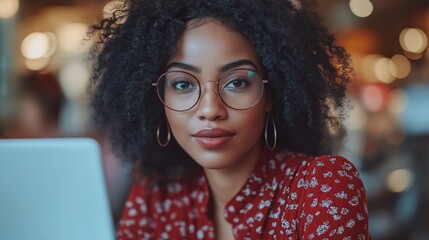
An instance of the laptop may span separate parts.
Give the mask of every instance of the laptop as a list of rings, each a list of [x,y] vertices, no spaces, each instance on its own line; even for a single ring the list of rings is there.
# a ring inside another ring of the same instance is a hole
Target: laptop
[[[88,138],[63,138],[61,139],[38,139],[0,140],[0,239],[21,240],[115,240],[114,228],[103,171],[100,149],[96,141]]]

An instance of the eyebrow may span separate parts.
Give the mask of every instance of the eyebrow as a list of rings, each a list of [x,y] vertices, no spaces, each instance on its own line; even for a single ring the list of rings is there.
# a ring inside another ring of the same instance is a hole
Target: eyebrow
[[[247,59],[242,59],[227,64],[219,68],[218,71],[222,73],[233,69],[244,65],[249,65],[255,68],[255,70],[258,70],[256,64],[251,61]],[[197,73],[201,73],[201,68],[188,64],[180,62],[173,62],[169,64],[168,64],[166,68],[167,70],[174,67],[175,68],[179,68],[185,70],[191,71]]]
[[[179,68],[185,70],[191,71],[197,73],[201,73],[201,68],[188,64],[179,62],[173,62],[169,64],[168,64],[166,68],[167,70],[174,67],[177,68]]]
[[[219,71],[222,72],[222,73],[233,69],[244,65],[249,65],[255,68],[255,70],[259,70],[258,69],[256,65],[256,64],[251,61],[247,59],[243,59],[241,60],[235,61],[227,64],[219,68]]]

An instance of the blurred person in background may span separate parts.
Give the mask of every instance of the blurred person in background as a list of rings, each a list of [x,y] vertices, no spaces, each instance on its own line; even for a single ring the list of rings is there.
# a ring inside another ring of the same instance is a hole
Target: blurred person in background
[[[59,133],[60,117],[63,105],[65,100],[64,95],[57,79],[53,73],[47,72],[29,72],[20,78],[16,92],[15,105],[12,115],[6,122],[4,129],[4,137],[9,138],[36,138],[57,137]]]

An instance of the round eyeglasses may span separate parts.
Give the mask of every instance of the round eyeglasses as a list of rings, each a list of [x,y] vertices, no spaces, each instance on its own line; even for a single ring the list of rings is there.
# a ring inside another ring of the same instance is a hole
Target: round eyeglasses
[[[225,105],[233,109],[240,110],[248,109],[256,105],[262,97],[264,90],[264,84],[268,83],[268,80],[263,80],[254,70],[246,69],[235,69],[222,74],[216,83],[218,91],[218,95]],[[183,71],[170,71],[161,75],[156,83],[152,83],[152,86],[156,86],[158,95],[162,103],[168,108],[175,111],[186,111],[192,108],[197,104],[201,97],[201,85],[197,78],[191,74]],[[203,83],[212,82],[213,81],[207,81]]]

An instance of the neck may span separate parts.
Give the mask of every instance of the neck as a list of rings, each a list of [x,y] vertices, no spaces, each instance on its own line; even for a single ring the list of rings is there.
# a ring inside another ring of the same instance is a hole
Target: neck
[[[249,152],[233,166],[227,168],[221,169],[204,169],[212,195],[213,205],[215,209],[219,210],[223,210],[228,201],[232,199],[238,192],[242,187],[248,179],[250,175],[255,167],[260,157],[262,151],[262,147],[258,142],[258,146],[254,148]]]

